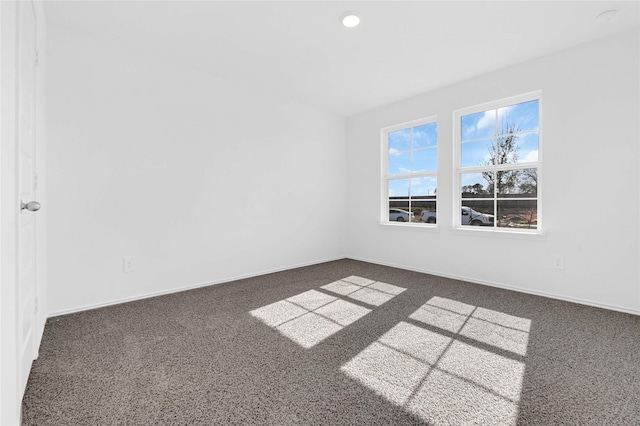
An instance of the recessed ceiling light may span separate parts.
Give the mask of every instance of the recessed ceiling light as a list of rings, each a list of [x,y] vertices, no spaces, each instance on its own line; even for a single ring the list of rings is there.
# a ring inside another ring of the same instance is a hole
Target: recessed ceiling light
[[[357,12],[353,11],[350,11],[345,13],[341,15],[340,20],[343,26],[347,27],[348,28],[353,28],[359,25],[361,20]]]
[[[613,9],[602,12],[596,18],[596,20],[600,22],[613,20],[612,19],[616,16],[618,10]]]

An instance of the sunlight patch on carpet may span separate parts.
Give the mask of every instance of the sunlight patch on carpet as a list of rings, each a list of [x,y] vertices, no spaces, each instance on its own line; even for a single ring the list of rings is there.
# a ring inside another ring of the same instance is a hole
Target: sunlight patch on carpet
[[[316,290],[310,290],[281,301],[253,310],[250,314],[267,325],[277,330],[286,337],[305,348],[311,348],[342,329],[368,314],[372,310]]]
[[[321,288],[328,291],[360,301],[373,306],[380,306],[406,290],[405,288],[356,276],[350,276],[323,286]]]
[[[525,358],[531,321],[526,319],[444,298],[434,297],[409,316],[409,321],[399,323],[341,367],[344,374],[426,421],[436,423],[443,421],[459,424],[514,425],[517,419],[519,402],[525,370]]]

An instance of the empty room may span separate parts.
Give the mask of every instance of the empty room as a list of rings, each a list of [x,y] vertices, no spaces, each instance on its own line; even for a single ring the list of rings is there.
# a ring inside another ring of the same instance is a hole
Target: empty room
[[[640,1],[37,1],[1,1],[0,292],[0,425],[639,425],[640,418]]]

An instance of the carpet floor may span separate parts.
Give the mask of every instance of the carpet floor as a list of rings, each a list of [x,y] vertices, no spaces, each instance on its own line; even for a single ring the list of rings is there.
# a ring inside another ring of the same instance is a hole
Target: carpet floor
[[[38,360],[34,362],[23,402],[24,425],[360,425],[640,425],[640,317],[352,260],[341,260],[48,319]]]

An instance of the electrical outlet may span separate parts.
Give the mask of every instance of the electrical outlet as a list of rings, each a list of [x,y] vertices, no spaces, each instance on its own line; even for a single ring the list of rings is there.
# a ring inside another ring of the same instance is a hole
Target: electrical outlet
[[[552,266],[554,269],[563,270],[565,266],[565,257],[563,256],[556,256],[553,258],[552,265]]]
[[[126,272],[125,273],[134,271],[136,266],[136,258],[134,257],[124,257],[123,260],[123,272]]]

